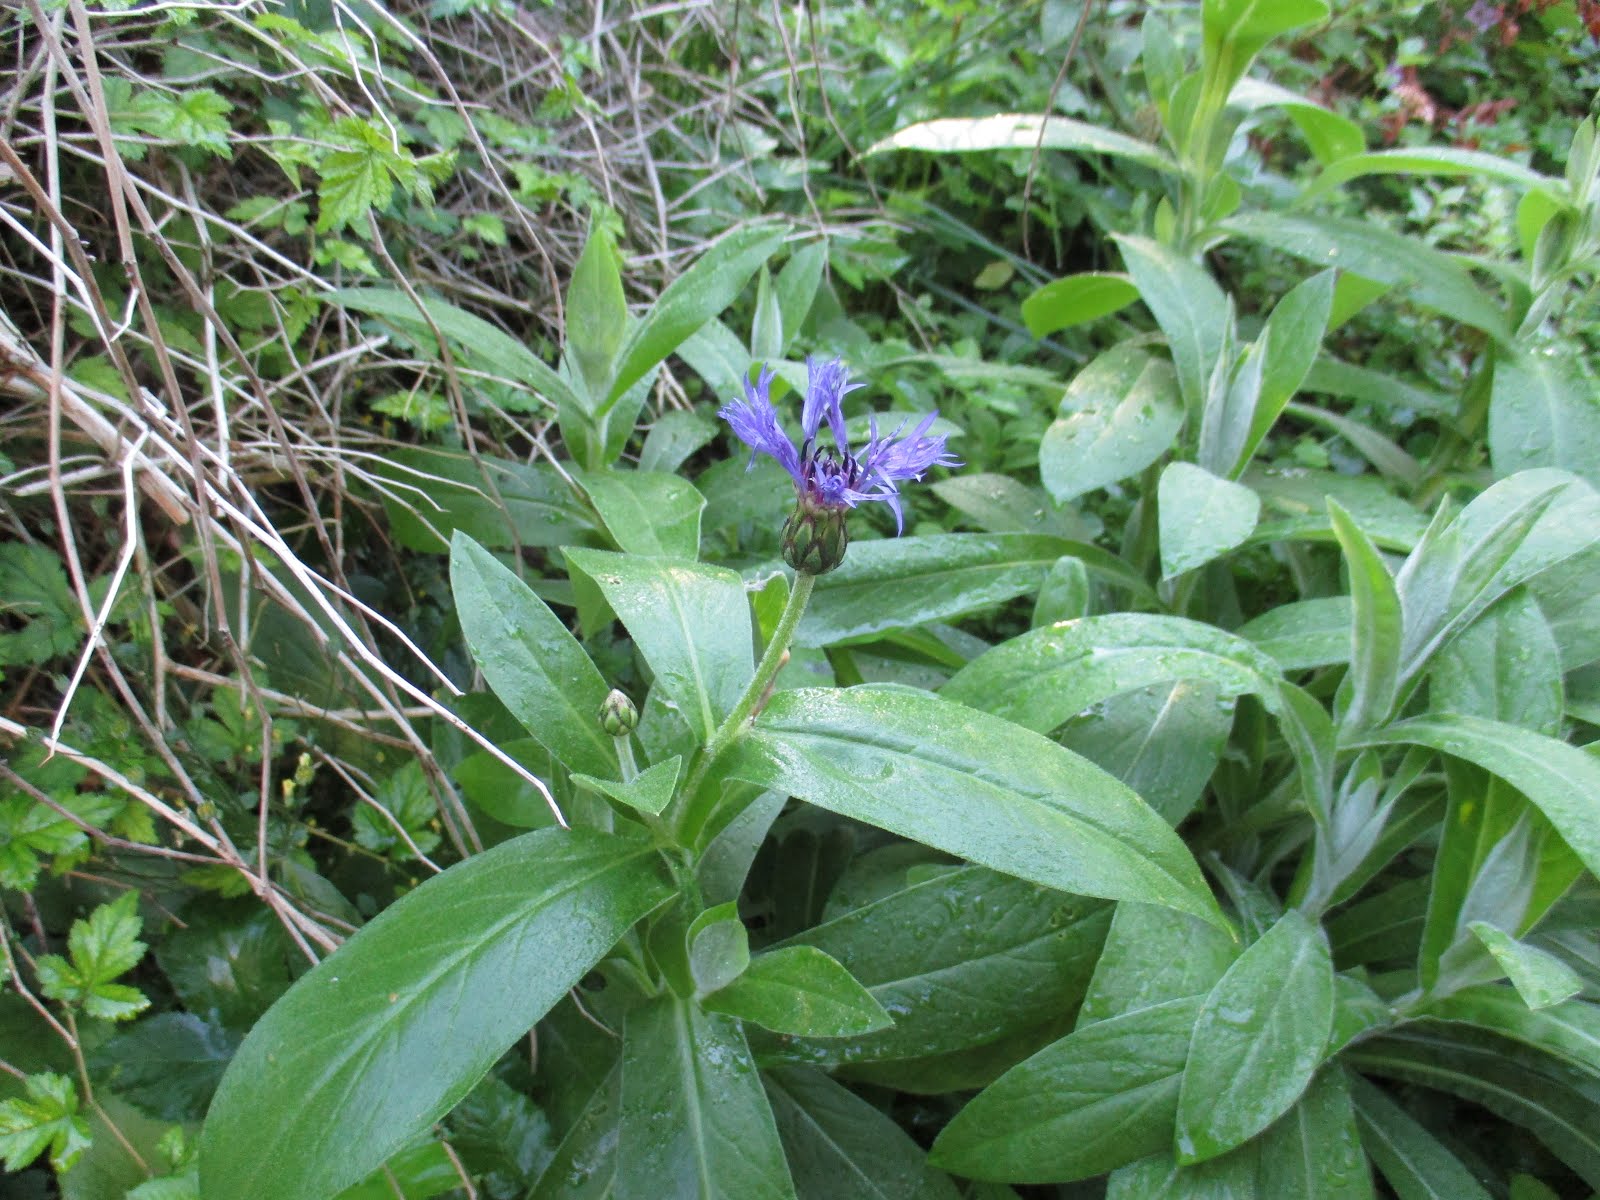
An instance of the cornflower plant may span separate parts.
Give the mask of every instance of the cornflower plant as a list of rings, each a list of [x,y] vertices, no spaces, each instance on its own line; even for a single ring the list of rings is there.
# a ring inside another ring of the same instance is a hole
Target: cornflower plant
[[[1104,896],[1170,907],[1226,928],[1196,864],[1164,820],[1122,783],[1065,748],[1012,722],[916,690],[878,686],[800,687],[778,677],[793,648],[829,640],[839,597],[873,574],[883,546],[916,555],[934,538],[870,541],[845,560],[849,510],[883,502],[903,525],[900,486],[955,461],[929,417],[850,447],[841,402],[853,388],[842,362],[810,360],[797,447],[781,429],[765,369],[720,411],[741,441],[785,466],[797,494],[782,545],[793,579],[762,568],[747,579],[693,556],[568,547],[564,555],[585,622],[620,619],[654,679],[639,707],[611,686],[565,624],[508,565],[457,531],[450,568],[462,629],[485,679],[534,740],[560,810],[554,822],[462,861],[404,896],[298,981],[246,1037],[214,1098],[201,1144],[202,1189],[239,1200],[331,1197],[418,1143],[540,1019],[535,1084],[549,1110],[565,1113],[564,1136],[534,1195],[793,1197],[828,1145],[868,1136],[887,1162],[947,1194],[949,1186],[895,1123],[814,1066],[873,1056],[884,1041],[925,1042],[930,1031],[848,942],[798,935],[753,948],[738,900],[768,828],[793,799],[920,842],[954,871],[923,896],[952,932],[987,910],[995,920],[1026,910],[1081,969],[1105,932]],[[804,619],[814,586],[821,600],[812,625]]]

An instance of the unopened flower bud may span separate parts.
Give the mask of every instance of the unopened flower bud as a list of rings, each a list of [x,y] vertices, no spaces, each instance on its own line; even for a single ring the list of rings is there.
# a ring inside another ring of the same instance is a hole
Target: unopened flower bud
[[[638,723],[638,711],[629,698],[619,690],[612,689],[603,702],[598,715],[601,726],[607,734],[613,737],[625,736],[633,731]]]
[[[843,561],[849,542],[847,522],[848,509],[808,504],[803,497],[785,523],[782,538],[783,560],[794,570],[820,576],[834,569]]]

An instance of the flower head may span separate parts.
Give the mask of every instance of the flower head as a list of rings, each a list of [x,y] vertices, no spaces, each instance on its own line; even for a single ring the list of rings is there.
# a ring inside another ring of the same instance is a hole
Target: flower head
[[[891,434],[880,437],[874,417],[867,443],[854,453],[849,446],[841,404],[843,396],[863,384],[852,384],[842,360],[810,358],[801,421],[803,440],[799,451],[779,424],[768,394],[773,371],[763,368],[754,385],[745,380],[745,399],[727,403],[719,412],[740,439],[752,448],[751,466],[759,453],[767,453],[783,466],[795,483],[798,504],[785,529],[786,556],[794,567],[820,574],[838,564],[848,540],[843,523],[845,513],[864,501],[882,501],[895,513],[898,533],[904,528],[898,483],[919,478],[929,467],[961,465],[946,451],[944,435],[929,435],[937,413],[929,414],[903,438],[904,423]],[[835,445],[819,448],[816,439],[825,422]]]

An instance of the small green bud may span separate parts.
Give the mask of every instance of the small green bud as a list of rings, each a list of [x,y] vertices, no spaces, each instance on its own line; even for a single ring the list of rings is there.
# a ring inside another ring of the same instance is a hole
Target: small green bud
[[[785,523],[782,538],[783,560],[797,572],[820,575],[831,571],[843,561],[849,542],[847,522],[848,509],[813,506],[802,498]]]
[[[601,726],[607,734],[613,737],[621,737],[631,733],[637,726],[639,717],[637,709],[628,697],[618,689],[612,689],[603,702],[598,715]]]

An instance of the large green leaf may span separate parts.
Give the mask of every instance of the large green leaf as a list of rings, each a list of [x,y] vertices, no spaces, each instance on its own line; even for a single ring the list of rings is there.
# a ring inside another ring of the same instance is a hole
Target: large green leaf
[[[1154,906],[1125,902],[1117,906],[1112,926],[1077,1018],[1078,1028],[1168,1001],[1207,994],[1239,956],[1239,946],[1226,932],[1186,915],[1176,915]]]
[[[623,1200],[794,1200],[795,1194],[768,1101],[737,1020],[700,1011],[695,1005],[668,993],[630,1012],[623,1031],[621,1126],[613,1198]]]
[[[778,1033],[800,1037],[842,1038],[875,1032],[894,1024],[877,999],[836,960],[814,946],[801,944],[777,948],[756,956],[735,980],[701,1000],[703,1008],[741,1018]]]
[[[1046,148],[1123,157],[1157,169],[1175,170],[1172,161],[1158,146],[1099,126],[1059,116],[1006,113],[983,117],[933,119],[908,126],[869,147],[868,155],[899,149],[910,149],[946,153]]]
[[[1498,983],[1467,988],[1428,1003],[1422,1014],[1441,1021],[1474,1025],[1559,1058],[1592,1075],[1600,1076],[1600,1006],[1586,1000],[1575,1000],[1543,1009],[1531,1010],[1514,989]]]
[[[1228,1155],[1195,1164],[1179,1164],[1170,1151],[1158,1153],[1118,1169],[1108,1177],[1104,1200],[1264,1200],[1257,1187],[1260,1154],[1255,1144],[1251,1143]]]
[[[599,708],[609,690],[602,676],[563,622],[526,585],[484,548],[458,531],[452,545],[451,582],[463,633],[484,676],[506,707],[554,755],[572,771],[608,778],[617,774],[616,749],[599,724]]]
[[[1294,1107],[1265,1133],[1260,1142],[1259,1184],[1262,1200],[1372,1200],[1375,1194],[1370,1170],[1364,1154],[1345,1075],[1335,1066],[1322,1070]]]
[[[1533,467],[1558,467],[1570,470],[1600,487],[1600,408],[1588,387],[1581,383],[1574,355],[1563,356],[1552,350],[1529,350],[1495,364],[1489,412],[1488,443],[1496,474],[1504,476]]]
[[[1316,215],[1251,212],[1233,216],[1223,223],[1226,229],[1299,258],[1320,268],[1333,267],[1406,290],[1419,304],[1507,341],[1510,334],[1503,311],[1477,284],[1459,258],[1369,221]]]
[[[1333,967],[1322,930],[1292,909],[1239,957],[1210,991],[1197,1018],[1179,1100],[1176,1141],[1179,1162],[1195,1162],[1213,1158],[1241,1144],[1281,1117],[1303,1093],[1323,1059],[1332,1026],[1334,1002]]]
[[[1205,0],[1202,9],[1203,48],[1206,61],[1224,91],[1230,90],[1259,50],[1273,38],[1300,27],[1325,20],[1329,14],[1325,0]]]
[[[783,1068],[764,1072],[764,1080],[799,1200],[958,1200],[959,1193],[949,1179],[928,1165],[925,1152],[897,1124],[877,1108],[819,1072],[798,1068]]]
[[[1082,554],[1091,571],[1109,557],[1093,547],[1051,536],[1035,534],[974,534],[960,533],[878,540],[853,544],[840,568],[820,577],[797,634],[797,645],[815,647],[956,617],[1038,590],[1048,569],[1063,555]]]
[[[1040,476],[1045,487],[1059,503],[1116,483],[1144,469],[1171,448],[1183,424],[1183,411],[1173,369],[1137,346],[1122,345],[1105,352],[1076,375],[1060,401],[1060,416],[1046,430],[1039,449]]]
[[[1558,189],[1559,182],[1513,161],[1493,154],[1463,148],[1423,146],[1357,154],[1326,167],[1304,192],[1303,199],[1310,200],[1359,177],[1381,174],[1393,174],[1444,177],[1475,177],[1495,180],[1523,188]]]
[[[742,692],[754,670],[749,604],[742,580],[729,570],[682,559],[572,549],[566,553],[570,563],[594,581],[654,672],[656,681],[697,735],[707,740]]]
[[[1398,686],[1403,629],[1401,604],[1393,577],[1376,546],[1345,509],[1332,499],[1328,501],[1330,518],[1346,562],[1352,603],[1351,660],[1348,689],[1340,694],[1344,703],[1340,723],[1343,732],[1360,731],[1386,720],[1394,705]]]
[[[1450,1093],[1483,1106],[1505,1120],[1524,1126],[1593,1188],[1600,1187],[1600,1087],[1592,1076],[1576,1074],[1569,1066],[1539,1052],[1464,1025],[1412,1025],[1360,1044],[1349,1052],[1350,1064],[1363,1071]]]
[[[661,293],[618,353],[618,365],[608,394],[600,410],[603,415],[619,402],[624,394],[692,335],[731,304],[752,277],[782,243],[786,229],[768,224],[755,224],[729,234],[714,245]]]
[[[1510,724],[1467,715],[1453,714],[1408,719],[1366,736],[1366,744],[1411,744],[1424,746],[1471,762],[1506,781],[1536,805],[1589,870],[1600,872],[1600,759],[1564,742]]]
[[[1138,290],[1127,276],[1116,273],[1080,273],[1056,280],[1039,288],[1021,302],[1021,313],[1030,333],[1038,337],[1092,321],[1121,309],[1139,298]]]
[[[914,883],[808,930],[787,944],[823,951],[851,972],[894,1019],[893,1027],[863,1036],[789,1040],[762,1049],[770,1057],[822,1066],[923,1057],[983,1045],[1045,1021],[1072,1003],[1084,987],[1107,925],[1106,907],[979,867],[966,867]]]
[[[1158,486],[1159,542],[1163,578],[1170,579],[1203,565],[1243,543],[1255,528],[1260,512],[1260,499],[1248,486],[1218,477],[1204,468],[1185,462],[1172,462],[1163,470]]]
[[[1180,1084],[1202,998],[1194,996],[1140,1009],[1081,1029],[1043,1049],[1002,1076],[960,1111],[935,1141],[930,1156],[936,1166],[977,1179],[1043,1183],[1087,1178],[1162,1150],[1171,1144]]]
[[[580,544],[597,536],[594,522],[568,486],[548,464],[529,464],[481,455],[475,457],[452,451],[406,447],[364,464],[378,486],[394,537],[406,548],[434,553],[448,553],[453,533],[460,530],[484,545],[499,548]]]
[[[1068,749],[1081,754],[1128,785],[1174,827],[1196,806],[1221,756],[1233,723],[1233,706],[1220,696],[1217,687],[1202,679],[1156,684],[1107,698],[1066,723],[1053,736]]]
[[[403,331],[425,353],[438,348],[434,328],[447,340],[453,353],[478,369],[516,379],[557,405],[583,406],[577,390],[521,343],[493,324],[444,301],[429,297],[421,297],[426,318],[406,291],[387,287],[365,287],[332,291],[323,297],[324,302],[377,316]]]
[[[1400,1200],[1490,1200],[1489,1196],[1467,1168],[1408,1113],[1374,1085],[1358,1077],[1350,1080],[1364,1146]]]
[[[1210,625],[1181,618],[1139,614],[1113,614],[1057,624],[1031,631],[987,651],[959,671],[943,688],[945,698],[987,710],[1038,732],[1048,732],[1091,705],[1109,697],[1156,683],[1190,680],[1210,682],[1224,695],[1255,693],[1274,706],[1280,672],[1277,662],[1246,640]]]
[[[1122,234],[1117,239],[1129,273],[1168,341],[1176,369],[1182,400],[1191,413],[1197,414],[1202,410],[1210,381],[1226,339],[1229,319],[1229,301],[1217,283],[1205,269],[1166,246],[1145,238]]]
[[[1060,746],[1021,727],[931,695],[886,688],[856,688],[845,690],[802,689],[777,694],[729,758],[727,773],[768,788],[783,789],[814,804],[1007,873],[1070,892],[1158,903],[1220,923],[1223,919],[1190,854],[1161,818],[1120,782]]]
[[[591,831],[547,829],[517,837],[446,871],[401,898],[295,984],[249,1033],[223,1079],[202,1132],[200,1165],[203,1193],[238,1200],[320,1200],[361,1179],[444,1114],[633,924],[672,894],[664,868],[650,843]]]
[[[1287,670],[1297,670],[1347,662],[1351,656],[1352,602],[1349,596],[1335,596],[1292,602],[1269,609],[1239,628],[1239,634],[1253,642]]]
[[[700,520],[706,499],[687,481],[675,475],[660,472],[604,470],[586,473],[581,482],[610,534],[623,552],[694,559],[699,556]]]

